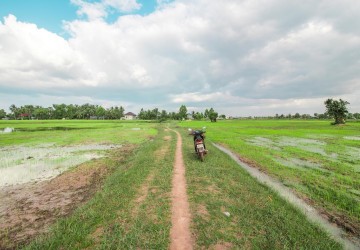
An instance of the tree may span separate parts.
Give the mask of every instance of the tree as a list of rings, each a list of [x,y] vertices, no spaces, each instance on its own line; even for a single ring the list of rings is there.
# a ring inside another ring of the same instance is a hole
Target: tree
[[[216,122],[218,117],[218,113],[214,111],[214,110],[212,107],[209,111],[209,112],[208,116],[211,122]]]
[[[1,119],[6,117],[6,111],[5,113],[4,109],[0,109],[0,119]]]
[[[105,115],[106,111],[102,106],[97,106],[96,109],[96,113],[97,119],[101,118],[103,119]]]
[[[350,104],[350,103],[341,99],[339,100],[327,99],[324,103],[326,108],[326,112],[332,117],[335,119],[335,123],[333,124],[344,124],[345,122],[346,115],[348,112],[346,105]]]
[[[160,120],[163,121],[167,120],[168,119],[168,115],[166,110],[162,110],[160,116]]]
[[[207,109],[205,109],[204,114],[204,118],[208,118],[209,116],[209,110]]]
[[[181,107],[179,109],[179,118],[182,120],[187,118],[187,109],[185,105],[181,105]]]
[[[19,108],[18,108],[13,104],[12,104],[9,109],[10,109],[11,112],[14,119],[17,119],[20,114]]]

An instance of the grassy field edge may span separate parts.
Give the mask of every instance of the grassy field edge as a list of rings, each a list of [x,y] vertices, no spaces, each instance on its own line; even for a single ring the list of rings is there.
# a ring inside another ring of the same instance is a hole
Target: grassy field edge
[[[187,170],[186,174],[189,196],[193,218],[192,230],[196,238],[196,248],[214,248],[218,247],[250,249],[328,249],[342,249],[341,245],[333,240],[328,234],[315,225],[309,222],[301,212],[286,202],[277,194],[264,185],[260,184],[225,154],[214,147],[207,141],[207,146],[209,153],[205,158],[205,162],[201,162],[193,152],[192,138],[184,139],[183,148],[184,159]],[[181,129],[183,137],[187,137],[185,129]]]
[[[62,219],[52,227],[49,234],[37,239],[24,249],[85,249],[134,248],[143,248],[162,249],[167,248],[169,241],[170,219],[170,200],[171,180],[174,150],[174,143],[170,143],[173,137],[170,132],[158,127],[159,133],[150,141],[144,143],[134,151],[125,162],[119,164],[113,174],[106,180],[102,189],[85,205],[76,210],[72,216]]]

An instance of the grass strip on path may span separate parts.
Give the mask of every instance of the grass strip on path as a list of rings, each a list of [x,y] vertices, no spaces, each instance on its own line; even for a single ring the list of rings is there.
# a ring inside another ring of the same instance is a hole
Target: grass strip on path
[[[171,182],[175,143],[172,143],[174,134],[159,127],[159,133],[154,139],[141,145],[126,162],[118,166],[117,170],[107,179],[102,190],[98,192],[92,200],[82,207],[76,210],[72,216],[61,220],[54,226],[46,237],[39,238],[25,249],[155,249],[166,249],[169,245],[169,233],[171,225],[170,204]]]
[[[307,221],[304,215],[281,198],[274,192],[265,186],[260,184],[226,155],[215,148],[208,141],[206,145],[209,152],[205,158],[205,162],[201,162],[196,156],[194,152],[192,136],[183,142],[183,154],[186,167],[186,174],[191,212],[193,219],[192,229],[196,239],[196,248],[230,248],[253,249],[341,249],[342,247],[317,226]],[[182,133],[185,137],[185,128]]]

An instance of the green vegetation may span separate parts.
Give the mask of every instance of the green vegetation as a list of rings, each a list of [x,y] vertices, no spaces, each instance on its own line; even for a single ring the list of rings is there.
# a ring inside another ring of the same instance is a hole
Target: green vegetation
[[[30,105],[26,105],[18,107],[16,105],[12,104],[9,108],[11,112],[8,116],[9,118],[14,119],[28,120],[31,119],[62,119],[64,118],[69,119],[88,119],[92,118],[99,119],[119,119],[124,116],[124,109],[122,106],[118,107],[117,106],[106,109],[101,106],[87,103],[82,105],[76,105],[72,104],[68,105],[64,104],[54,104],[50,107],[46,107]]]
[[[328,121],[235,120],[218,122],[192,121],[178,123],[178,130],[183,134],[183,151],[192,217],[192,232],[196,238],[196,248],[214,248],[219,247],[269,249],[296,249],[300,248],[341,249],[340,245],[332,240],[319,228],[306,220],[303,215],[268,188],[257,182],[227,156],[213,147],[210,142],[221,143],[239,154],[244,160],[293,188],[299,195],[335,216],[341,217],[355,231],[359,223],[360,156],[360,123],[349,123],[343,126],[330,126]],[[72,215],[55,223],[47,234],[38,238],[24,249],[167,249],[170,243],[171,211],[171,185],[176,136],[173,132],[166,130],[162,124],[137,121],[59,121],[0,121],[0,129],[8,127],[16,128],[14,132],[0,134],[0,146],[17,145],[35,146],[40,144],[53,143],[58,146],[92,144],[137,144],[136,148],[121,155],[110,153],[103,160],[113,173],[104,180],[104,185],[89,202],[75,210]],[[205,162],[200,162],[194,153],[192,137],[187,135],[187,127],[198,128],[207,127],[207,148],[210,152],[205,158]]]
[[[116,157],[112,159],[111,165],[116,168],[115,172],[107,179],[102,190],[97,193],[93,199],[84,206],[76,210],[72,216],[61,220],[53,226],[49,234],[36,240],[24,249],[135,249],[167,249],[169,244],[169,233],[171,225],[170,204],[171,183],[175,144],[170,141],[169,137],[175,135],[161,129],[153,141],[144,143],[123,161],[116,161]]]
[[[45,121],[31,120],[18,121],[14,120],[10,120],[6,121],[0,121],[0,131],[7,127],[13,128],[16,130],[12,133],[0,134],[0,146],[23,144],[32,145],[47,143],[55,143],[59,145],[86,144],[97,143],[119,144],[128,143],[139,143],[144,141],[150,136],[154,136],[158,131],[154,128],[157,125],[141,121],[133,121],[83,120],[49,120]]]
[[[335,124],[343,124],[345,123],[345,119],[348,113],[349,113],[347,108],[346,106],[350,103],[341,99],[339,100],[327,99],[324,103],[326,108],[326,112],[332,117],[335,119]]]
[[[236,121],[222,121],[217,123],[201,122],[192,122],[182,123],[181,126],[199,128],[207,125],[207,140],[222,144],[239,154],[244,161],[278,179],[294,190],[303,198],[309,201],[328,214],[330,218],[346,227],[350,231],[354,233],[359,232],[360,216],[360,123],[349,123],[343,126],[329,126],[328,121],[244,120]]]
[[[308,222],[304,216],[268,188],[260,184],[226,155],[213,147],[210,143],[206,143],[209,153],[205,158],[205,162],[200,162],[194,153],[192,138],[188,138],[183,142],[184,161],[187,168],[186,177],[187,175],[188,192],[193,218],[193,231],[198,249],[213,249],[220,247],[235,249],[338,249],[342,248],[327,236],[323,231],[316,226]],[[183,133],[184,139],[187,134]],[[210,138],[214,135],[211,132]],[[210,131],[216,127],[211,127]]]

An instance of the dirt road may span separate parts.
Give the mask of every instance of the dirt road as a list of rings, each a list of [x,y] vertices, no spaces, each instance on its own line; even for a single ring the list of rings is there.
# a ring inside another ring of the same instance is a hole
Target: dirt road
[[[193,249],[194,242],[190,230],[190,226],[191,218],[186,190],[185,168],[183,160],[182,149],[182,139],[180,134],[176,131],[174,131],[177,135],[177,144],[175,158],[174,169],[174,173],[172,183],[172,227],[170,233],[171,241],[170,245],[170,249],[174,250],[177,249]]]

